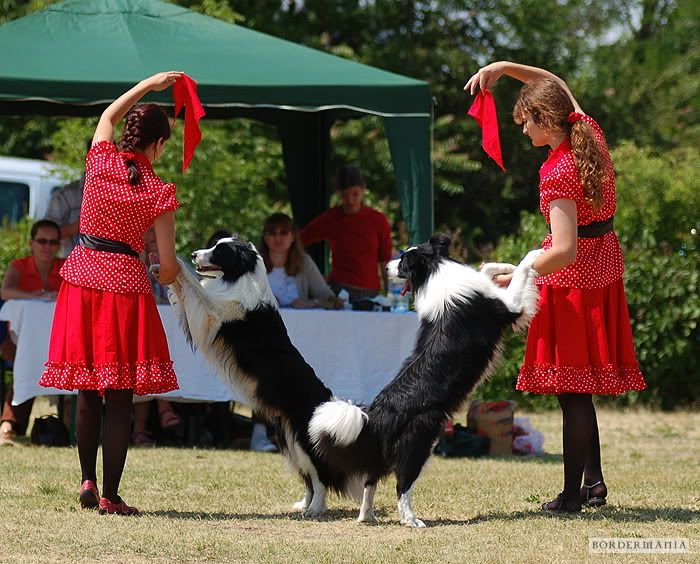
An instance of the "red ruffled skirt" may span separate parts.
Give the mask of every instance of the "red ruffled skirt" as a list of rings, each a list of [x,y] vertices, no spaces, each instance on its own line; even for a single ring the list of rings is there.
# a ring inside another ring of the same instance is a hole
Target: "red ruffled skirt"
[[[603,288],[591,289],[540,286],[540,307],[529,328],[524,362],[517,380],[516,389],[541,394],[579,393],[617,395],[627,391],[645,389],[646,385],[636,359],[628,310],[622,279]]]
[[[40,386],[69,390],[96,390],[103,394],[105,389],[132,389],[136,395],[159,394],[179,389],[169,353],[167,340],[153,296],[139,293],[122,294],[77,286],[63,281],[56,303],[46,369],[39,381]]]

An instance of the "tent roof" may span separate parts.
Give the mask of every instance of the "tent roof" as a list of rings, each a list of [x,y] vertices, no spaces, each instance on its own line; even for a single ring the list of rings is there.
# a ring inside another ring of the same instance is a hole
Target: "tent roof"
[[[94,115],[140,79],[161,70],[182,70],[198,81],[200,96],[210,116],[225,117],[239,113],[241,108],[285,108],[309,111],[337,108],[389,116],[430,116],[431,96],[427,83],[354,62],[196,13],[179,6],[155,0],[69,0],[0,26],[0,52],[5,54],[0,60],[0,114],[44,113],[71,115]],[[157,94],[150,99],[170,103],[169,95]]]

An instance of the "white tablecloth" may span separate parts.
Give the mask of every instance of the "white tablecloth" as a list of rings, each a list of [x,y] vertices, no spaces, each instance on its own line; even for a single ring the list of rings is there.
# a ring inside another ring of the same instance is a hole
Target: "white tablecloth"
[[[419,322],[415,313],[390,313],[284,309],[281,313],[292,341],[325,384],[339,397],[367,403],[394,377],[404,359],[412,350]],[[0,310],[0,320],[9,321],[11,334],[18,346],[14,368],[14,394],[13,403],[18,404],[34,396],[66,393],[65,391],[40,387],[37,383],[47,357],[54,303],[30,300],[12,300],[5,303]],[[162,396],[177,399],[216,401],[243,400],[237,393],[226,387],[203,357],[192,351],[171,312],[170,305],[157,306],[163,322],[180,389]]]

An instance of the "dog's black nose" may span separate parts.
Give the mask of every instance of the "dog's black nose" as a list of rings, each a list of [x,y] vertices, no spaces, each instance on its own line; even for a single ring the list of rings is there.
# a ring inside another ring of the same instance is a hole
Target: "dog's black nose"
[[[193,262],[196,258],[196,252],[192,252],[194,253],[191,253],[191,258]]]

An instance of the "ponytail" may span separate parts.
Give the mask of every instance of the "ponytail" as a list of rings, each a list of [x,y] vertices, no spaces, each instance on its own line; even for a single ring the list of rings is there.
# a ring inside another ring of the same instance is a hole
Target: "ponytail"
[[[603,206],[603,185],[608,179],[608,172],[603,152],[590,124],[578,118],[581,114],[573,114],[569,119],[571,123],[571,143],[574,159],[583,188],[585,198],[595,212]]]
[[[603,206],[603,185],[606,181],[609,168],[606,161],[605,148],[601,146],[591,125],[583,120],[584,116],[574,111],[573,103],[568,93],[554,80],[547,78],[523,85],[514,108],[513,115],[516,123],[523,123],[529,115],[539,127],[551,131],[561,131],[569,134],[574,158],[586,200],[596,212]]]
[[[117,145],[120,152],[130,153],[136,151],[142,151],[152,143],[161,139],[167,140],[171,134],[169,121],[165,113],[155,104],[142,104],[132,108],[126,115],[121,138]],[[128,170],[128,184],[137,185],[141,179],[141,174],[134,158],[129,158],[125,160]]]

